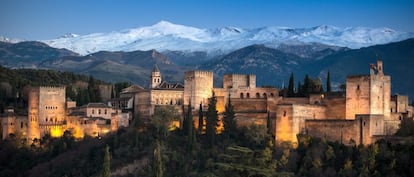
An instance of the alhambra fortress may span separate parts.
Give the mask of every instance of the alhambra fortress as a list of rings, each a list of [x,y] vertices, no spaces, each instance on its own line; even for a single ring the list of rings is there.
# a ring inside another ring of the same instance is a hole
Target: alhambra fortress
[[[391,95],[391,77],[384,74],[382,61],[377,61],[376,65],[370,65],[370,74],[350,76],[346,77],[346,92],[339,92],[320,94],[314,94],[307,97],[282,97],[278,88],[256,87],[256,75],[229,74],[224,76],[222,88],[213,88],[213,71],[186,71],[184,78],[184,84],[167,82],[162,80],[162,76],[159,67],[155,65],[151,75],[149,89],[136,85],[123,89],[119,98],[112,99],[104,103],[90,103],[77,108],[75,102],[65,98],[65,87],[38,87],[30,89],[28,112],[28,116],[15,116],[13,109],[7,109],[2,117],[3,138],[7,138],[11,134],[19,134],[30,140],[39,139],[47,134],[53,137],[59,137],[67,130],[71,131],[75,137],[80,138],[87,135],[96,137],[116,130],[121,127],[127,127],[133,118],[143,119],[145,123],[150,120],[156,109],[167,105],[176,109],[178,113],[183,114],[185,108],[191,103],[195,126],[198,127],[198,117],[199,105],[202,105],[203,110],[207,110],[208,101],[214,92],[217,99],[217,109],[219,113],[223,113],[228,100],[231,100],[236,116],[238,126],[265,125],[269,116],[272,121],[273,134],[277,143],[288,142],[297,144],[297,134],[305,134],[347,144],[369,144],[385,136],[395,134],[403,117],[412,117],[413,107],[408,105],[408,97],[401,95]]]

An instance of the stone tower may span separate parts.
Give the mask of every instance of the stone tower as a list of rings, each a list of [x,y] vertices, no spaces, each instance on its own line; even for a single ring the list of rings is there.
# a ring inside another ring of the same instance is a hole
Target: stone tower
[[[196,111],[200,108],[196,105],[199,105],[201,102],[204,106],[208,104],[208,98],[212,97],[213,85],[213,72],[209,71],[187,71],[189,72],[185,72],[184,85],[184,105],[188,105],[189,104],[189,100],[191,100],[191,103],[195,109]]]
[[[46,134],[49,134],[53,137],[58,137],[63,135],[63,127],[65,123],[66,109],[66,104],[65,87],[38,87],[31,89],[29,94],[28,127],[28,138],[33,140],[35,138],[40,138]]]
[[[38,111],[39,105],[39,88],[32,88],[29,93],[28,106],[28,127],[27,138],[30,140],[36,139],[40,139],[40,133],[38,120],[39,118],[39,109]]]
[[[151,77],[150,88],[154,88],[158,87],[161,83],[162,82],[161,73],[157,65],[158,64],[155,64],[153,69],[152,72]]]
[[[383,65],[382,61],[377,61],[377,65],[371,64],[370,67],[370,74],[368,75],[348,76],[346,83],[346,119],[355,119],[355,114],[368,114],[383,115],[385,119],[390,118],[390,112],[391,80],[390,76],[384,75],[383,70]]]

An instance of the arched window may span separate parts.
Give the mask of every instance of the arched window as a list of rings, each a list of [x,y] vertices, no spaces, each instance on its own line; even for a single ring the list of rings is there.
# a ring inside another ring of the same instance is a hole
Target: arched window
[[[101,114],[101,109],[98,109],[98,114]]]
[[[263,93],[263,97],[266,98],[267,98],[267,94],[265,93]]]
[[[272,93],[271,92],[270,97],[274,97],[274,94]]]
[[[47,123],[48,119],[48,118],[46,118],[45,120]]]
[[[107,114],[107,109],[105,109],[104,112],[104,114]]]
[[[256,93],[256,98],[260,98],[260,94],[258,93]]]
[[[250,94],[248,92],[246,95],[246,98],[250,98]]]
[[[244,98],[244,94],[242,93],[240,93],[240,98]]]

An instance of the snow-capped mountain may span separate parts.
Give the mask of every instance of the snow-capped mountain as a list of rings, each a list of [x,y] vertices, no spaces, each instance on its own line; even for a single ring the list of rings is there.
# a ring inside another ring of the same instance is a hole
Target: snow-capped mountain
[[[9,38],[2,36],[0,36],[0,42],[15,43],[21,42],[24,40],[17,39]]]
[[[42,41],[55,48],[65,48],[76,52],[82,55],[93,53],[99,51],[124,51],[147,50],[155,49],[159,51],[204,51],[213,55],[226,53],[247,46],[255,44],[263,44],[270,47],[276,47],[283,43],[317,43],[352,48],[357,48],[398,41],[414,37],[414,33],[399,32],[388,28],[377,28],[355,27],[342,28],[324,25],[310,28],[292,28],[271,26],[259,28],[245,29],[234,27],[228,27],[213,29],[202,29],[175,24],[165,21],[161,21],[155,25],[105,33],[94,33],[86,35],[80,35],[68,34],[56,39],[46,40]]]

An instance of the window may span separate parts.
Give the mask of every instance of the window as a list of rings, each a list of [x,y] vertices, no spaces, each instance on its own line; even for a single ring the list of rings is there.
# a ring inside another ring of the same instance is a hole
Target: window
[[[244,98],[244,94],[242,93],[240,93],[240,98]]]
[[[107,114],[107,109],[105,109],[104,114]]]
[[[258,93],[256,93],[256,98],[260,98],[260,94]]]
[[[357,89],[359,92],[360,88],[360,85],[357,85]]]
[[[98,112],[98,114],[101,114],[101,109],[99,109]]]
[[[93,108],[92,110],[92,114],[95,114],[95,112]]]
[[[248,92],[246,95],[246,98],[250,98],[250,94]]]
[[[272,97],[274,97],[274,94],[272,93],[269,95]]]
[[[283,116],[284,118],[286,115],[286,111],[284,111]]]
[[[266,98],[267,98],[267,94],[265,93],[263,93],[263,97]]]
[[[21,128],[23,128],[23,122],[21,122]]]
[[[45,120],[47,123],[48,119],[48,118],[46,118]]]

